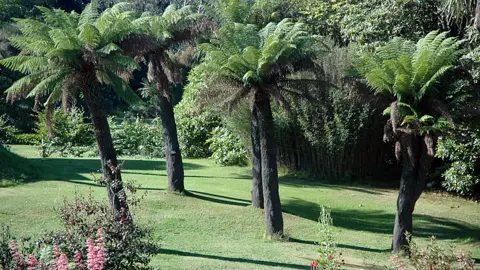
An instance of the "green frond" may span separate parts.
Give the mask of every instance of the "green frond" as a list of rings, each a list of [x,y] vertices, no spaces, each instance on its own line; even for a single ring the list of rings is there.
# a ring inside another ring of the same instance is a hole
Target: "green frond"
[[[52,27],[60,28],[65,29],[74,29],[77,27],[78,23],[78,17],[73,14],[69,14],[62,10],[58,9],[56,9],[52,10],[44,7],[38,6],[37,7],[40,11],[46,24]]]
[[[110,71],[105,71],[104,75],[108,76],[109,80],[104,80],[111,86],[119,97],[126,102],[131,105],[140,104],[144,103],[143,102],[137,94],[131,89],[130,85],[121,78],[114,73]]]
[[[432,123],[432,125],[435,121],[435,118],[433,116],[427,115],[423,115],[419,120],[420,122],[425,123]]]
[[[109,54],[102,58],[102,62],[100,64],[102,65],[102,69],[106,71],[107,70],[109,70],[113,72],[121,72],[125,71],[129,72],[140,69],[139,65],[135,60],[130,57],[119,54]]]
[[[453,66],[444,66],[437,70],[437,71],[434,75],[430,77],[430,78],[423,86],[420,90],[415,97],[417,104],[422,99],[424,95],[430,91],[431,89],[435,87],[435,85],[439,83],[441,78],[445,75],[446,72],[450,70]]]
[[[101,40],[101,35],[99,31],[96,27],[89,23],[85,23],[80,26],[80,32],[78,36],[78,37],[82,43],[86,46],[90,48],[94,48],[98,46],[100,44]]]
[[[109,54],[113,52],[121,52],[122,50],[117,44],[113,43],[110,43],[106,45],[98,50],[96,51],[103,54]]]
[[[49,38],[48,33],[51,29],[51,27],[39,21],[32,19],[14,19],[14,20],[17,24],[21,26],[20,31],[23,35],[23,36],[32,38],[41,39],[47,39]]]
[[[93,25],[96,21],[99,15],[99,12],[98,7],[97,7],[91,3],[89,3],[84,9],[80,15],[79,21],[79,25],[81,26],[88,23]]]
[[[35,74],[30,74],[23,77],[14,82],[5,92],[9,94],[10,94],[16,98],[20,97],[21,98],[33,88],[45,75],[44,73],[33,73]]]
[[[40,71],[44,70],[48,70],[48,59],[44,57],[38,56],[23,56],[15,56],[0,60],[0,64],[8,68],[25,74],[29,74]]]
[[[27,96],[27,98],[29,98],[39,96],[45,96],[50,93],[55,89],[57,88],[61,88],[65,79],[67,78],[67,76],[71,74],[71,70],[65,70],[58,72],[48,77],[46,77],[35,86],[30,92]]]
[[[56,28],[49,31],[49,33],[50,37],[55,44],[56,49],[73,50],[81,50],[82,46],[76,35],[76,33],[74,32],[64,30],[62,29]]]

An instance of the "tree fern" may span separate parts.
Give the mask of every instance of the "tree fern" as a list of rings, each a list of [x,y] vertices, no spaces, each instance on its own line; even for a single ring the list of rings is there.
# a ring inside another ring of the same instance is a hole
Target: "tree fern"
[[[454,38],[448,38],[446,33],[440,33],[437,31],[432,31],[414,45],[412,42],[399,38],[395,38],[384,46],[378,48],[373,54],[369,53],[365,53],[357,66],[360,73],[364,75],[370,86],[379,93],[387,94],[393,96],[401,107],[407,107],[412,111],[416,112],[421,111],[430,116],[434,117],[438,117],[438,113],[432,112],[428,113],[428,108],[425,107],[429,100],[438,96],[444,98],[441,89],[442,80],[458,59],[465,52],[461,47],[462,42],[458,41]],[[433,121],[420,121],[423,116],[414,114],[411,118],[411,112],[402,110],[407,114],[402,115],[404,118],[408,116],[407,121],[402,121],[405,126],[414,122],[420,125],[434,125]]]

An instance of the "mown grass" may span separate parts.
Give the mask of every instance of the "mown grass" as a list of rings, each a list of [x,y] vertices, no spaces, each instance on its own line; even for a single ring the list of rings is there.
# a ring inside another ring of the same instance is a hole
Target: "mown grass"
[[[186,187],[188,191],[184,196],[167,193],[164,161],[155,159],[149,160],[127,159],[123,179],[134,179],[148,193],[140,209],[136,209],[136,221],[153,226],[163,251],[153,258],[152,265],[164,269],[270,269],[274,267],[281,269],[308,269],[311,261],[316,255],[318,236],[317,221],[320,205],[331,208],[336,239],[350,269],[361,269],[387,266],[388,260],[397,191],[358,186],[328,185],[295,178],[281,177],[280,189],[286,229],[290,241],[264,241],[263,236],[263,212],[250,206],[250,168],[221,167],[208,160],[185,160]],[[42,177],[24,184],[0,189],[0,223],[12,222],[14,234],[38,236],[47,230],[59,227],[59,223],[52,208],[61,204],[64,199],[71,199],[76,189],[85,195],[90,189],[96,198],[106,198],[104,188],[95,185],[90,174],[99,169],[99,160],[92,159],[35,158],[37,150],[24,146],[13,146],[12,150],[27,157],[32,164],[40,168]],[[474,202],[431,194],[423,194],[415,212],[414,236],[421,244],[427,242],[429,236],[435,235],[444,246],[453,244],[462,249],[472,251],[474,257],[480,258],[480,206]]]

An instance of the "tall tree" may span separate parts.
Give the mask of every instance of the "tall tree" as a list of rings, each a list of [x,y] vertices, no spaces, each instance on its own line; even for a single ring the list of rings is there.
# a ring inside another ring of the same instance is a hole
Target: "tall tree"
[[[160,116],[162,121],[169,190],[176,192],[184,192],[184,172],[181,152],[178,141],[176,122],[174,117],[172,85],[178,84],[183,82],[183,72],[182,67],[178,62],[173,60],[173,55],[172,50],[179,49],[184,44],[194,40],[196,36],[203,32],[209,24],[203,20],[203,16],[195,12],[189,5],[177,10],[176,5],[170,5],[165,10],[161,16],[154,16],[148,13],[144,13],[141,17],[133,21],[139,31],[122,42],[121,46],[127,55],[135,56],[138,59],[145,59],[148,63],[148,81],[156,87],[157,92]]]
[[[272,97],[286,105],[287,101],[281,93],[286,83],[290,81],[289,75],[301,69],[310,67],[311,61],[320,47],[316,36],[309,35],[304,24],[291,22],[288,18],[278,23],[270,23],[260,30],[255,25],[238,23],[225,26],[217,34],[218,38],[207,44],[202,45],[206,55],[202,64],[197,67],[205,74],[208,86],[203,93],[204,99],[233,106],[239,102],[250,97],[252,101],[252,117],[253,131],[258,124],[258,133],[261,164],[257,164],[253,171],[260,169],[262,180],[262,191],[256,190],[259,184],[254,182],[252,196],[263,194],[266,229],[265,237],[269,238],[283,234],[283,220],[279,193],[279,189],[276,154],[276,143],[274,123],[271,106]],[[259,201],[257,197],[251,201]]]
[[[128,78],[133,70],[138,69],[140,65],[131,58],[121,54],[121,49],[114,43],[122,40],[129,32],[132,27],[127,21],[118,19],[130,16],[126,5],[119,4],[100,14],[94,6],[88,5],[81,14],[71,13],[39,7],[44,20],[22,19],[15,20],[21,27],[22,36],[10,38],[11,44],[22,52],[18,55],[0,61],[1,65],[26,75],[15,82],[7,91],[9,100],[35,97],[36,102],[45,97],[46,114],[49,119],[56,101],[63,101],[64,106],[69,99],[75,97],[80,93],[84,99],[91,117],[100,155],[104,177],[110,204],[113,210],[120,216],[128,219],[130,215],[122,183],[121,174],[118,168],[116,152],[114,148],[107,118],[102,102],[99,84],[109,84],[121,98],[130,103],[142,102],[140,98],[133,92],[129,85],[123,78]]]
[[[385,95],[392,99],[391,105],[383,112],[391,116],[385,127],[384,140],[394,142],[397,160],[401,161],[403,168],[400,183],[392,245],[394,251],[399,251],[407,247],[408,241],[407,235],[413,234],[413,212],[417,201],[423,192],[434,155],[438,136],[449,127],[453,127],[453,122],[449,110],[448,102],[452,100],[448,92],[447,82],[443,80],[454,64],[464,51],[460,49],[461,43],[454,38],[447,38],[445,33],[439,33],[434,30],[416,43],[399,38],[392,39],[387,45],[380,47],[373,53],[366,53],[359,63],[358,68],[370,85],[377,93]]]

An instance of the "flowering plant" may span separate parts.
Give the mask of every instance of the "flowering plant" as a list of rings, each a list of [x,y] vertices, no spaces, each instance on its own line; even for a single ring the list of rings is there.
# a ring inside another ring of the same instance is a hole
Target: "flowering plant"
[[[393,264],[394,269],[402,270],[413,269],[429,269],[435,270],[439,269],[446,270],[458,269],[467,270],[471,270],[475,269],[475,262],[471,257],[471,253],[461,251],[453,252],[453,248],[448,249],[446,250],[439,246],[435,241],[435,237],[432,236],[429,243],[425,248],[421,249],[418,246],[413,240],[410,240],[408,248],[409,250],[409,257],[405,259],[395,255],[391,256],[390,259]],[[406,239],[410,239],[409,234]]]
[[[331,231],[331,227],[333,224],[333,220],[328,209],[323,206],[321,208],[319,219],[319,226],[321,239],[320,243],[320,247],[317,252],[319,252],[320,258],[313,261],[310,265],[311,269],[341,269],[345,262],[342,258],[342,253],[337,251],[337,248],[333,234]]]

